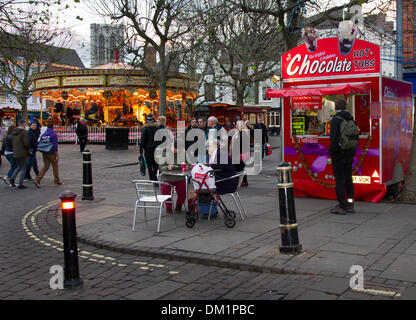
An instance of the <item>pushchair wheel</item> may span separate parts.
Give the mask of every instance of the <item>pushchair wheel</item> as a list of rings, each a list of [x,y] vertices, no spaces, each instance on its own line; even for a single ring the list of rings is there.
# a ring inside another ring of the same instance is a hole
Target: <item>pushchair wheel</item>
[[[228,228],[232,228],[236,225],[236,221],[235,218],[229,218],[225,219],[225,226]]]
[[[234,211],[228,210],[227,211],[226,218],[229,219],[234,219],[234,221],[236,217],[236,213]]]
[[[186,222],[186,226],[189,228],[193,228],[195,224],[195,222],[192,218],[191,220],[187,220]]]

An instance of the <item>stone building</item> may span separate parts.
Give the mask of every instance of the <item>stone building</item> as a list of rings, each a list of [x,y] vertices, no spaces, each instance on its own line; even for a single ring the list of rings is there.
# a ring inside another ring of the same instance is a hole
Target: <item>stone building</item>
[[[116,57],[116,52],[118,49],[118,61],[124,62],[124,54],[123,45],[125,38],[125,26],[122,24],[118,25],[96,24],[95,23],[90,25],[91,61],[91,67],[93,68],[99,65],[102,65],[114,61]]]

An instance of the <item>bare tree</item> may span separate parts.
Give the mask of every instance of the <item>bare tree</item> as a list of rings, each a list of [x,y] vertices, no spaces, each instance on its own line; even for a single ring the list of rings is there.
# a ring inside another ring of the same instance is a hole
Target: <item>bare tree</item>
[[[109,17],[114,23],[123,22],[126,26],[127,41],[125,45],[126,56],[130,57],[132,65],[139,66],[146,71],[150,78],[157,82],[160,94],[159,99],[159,114],[163,116],[166,112],[166,89],[169,76],[169,72],[173,63],[178,61],[179,51],[182,47],[182,39],[192,30],[197,18],[193,9],[193,0],[109,0],[92,0],[91,4],[99,13]],[[158,56],[158,63],[157,67],[153,68],[146,64],[145,56],[149,48],[153,48],[156,52]]]
[[[242,106],[248,94],[248,88],[253,86],[269,78],[275,73],[280,62],[280,55],[284,46],[278,30],[278,20],[274,17],[261,14],[230,10],[227,1],[220,0],[209,4],[208,9],[202,8],[200,16],[206,17],[200,21],[199,29],[204,44],[201,49],[209,59],[205,60],[209,65],[214,83],[218,85],[233,88],[236,94],[236,104]]]
[[[17,9],[3,12],[2,17],[3,22],[0,28],[0,87],[7,92],[15,96],[22,109],[22,117],[27,119],[27,100],[32,95],[34,90],[31,77],[35,73],[42,72],[49,64],[59,60],[64,51],[53,46],[63,31],[53,27],[49,24],[51,16],[48,10],[39,11],[33,6],[25,10]],[[70,36],[61,38],[60,46],[70,40]]]

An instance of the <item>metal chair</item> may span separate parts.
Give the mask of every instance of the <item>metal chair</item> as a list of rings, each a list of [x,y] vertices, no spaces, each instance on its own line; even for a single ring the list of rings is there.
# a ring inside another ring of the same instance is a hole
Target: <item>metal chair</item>
[[[171,195],[162,195],[157,192],[159,186],[165,184],[163,185],[172,186],[164,182],[145,180],[131,180],[135,185],[137,196],[137,201],[136,199],[132,229],[134,232],[136,221],[137,208],[143,208],[145,221],[147,224],[147,219],[146,208],[159,208],[158,222],[157,233],[160,233],[160,228],[162,212],[163,206],[168,199],[172,198],[174,189],[171,188]],[[146,205],[149,203],[155,205]],[[140,205],[141,202],[144,205]]]
[[[232,197],[238,210],[242,220],[244,220],[244,218],[243,211],[246,217],[248,217],[248,215],[243,205],[240,197],[238,191],[239,190],[246,172],[242,171],[242,172],[230,177],[216,181],[216,183],[232,179],[238,177],[238,184],[235,192],[233,193],[228,193],[224,194]],[[241,210],[240,208],[241,205]]]

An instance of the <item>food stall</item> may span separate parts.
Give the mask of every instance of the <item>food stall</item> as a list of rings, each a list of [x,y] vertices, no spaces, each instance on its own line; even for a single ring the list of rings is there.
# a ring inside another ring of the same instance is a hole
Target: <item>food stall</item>
[[[70,70],[39,73],[33,76],[35,95],[54,102],[54,104],[60,100],[64,105],[65,110],[70,106],[77,116],[95,120],[90,124],[117,126],[137,126],[139,122],[145,123],[146,114],[151,112],[158,116],[159,96],[158,83],[148,77],[143,70],[133,68],[120,62],[114,62],[91,69]],[[182,109],[173,111],[185,118],[192,113],[188,106],[187,100],[196,98],[198,90],[198,82],[193,77],[179,73],[169,73],[167,84],[167,100],[174,102],[174,108]],[[59,119],[54,109],[50,107],[51,121]]]
[[[330,138],[330,121],[335,109],[335,101],[341,97],[347,100],[347,109],[353,116],[359,129],[359,140],[353,165],[353,177],[356,200],[378,202],[385,196],[388,186],[396,185],[404,180],[409,163],[413,132],[413,114],[412,87],[410,83],[381,76],[380,47],[374,44],[356,38],[346,48],[338,37],[318,40],[313,52],[304,43],[281,56],[283,85],[282,89],[268,89],[266,95],[271,98],[284,98],[282,113],[283,159],[291,164],[293,168],[294,194],[300,197],[314,197],[330,199],[336,199],[335,189],[335,180],[329,152]]]

